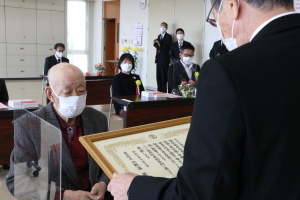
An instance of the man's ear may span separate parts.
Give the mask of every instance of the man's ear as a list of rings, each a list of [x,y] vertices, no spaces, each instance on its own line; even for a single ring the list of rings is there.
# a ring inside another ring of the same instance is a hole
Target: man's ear
[[[50,87],[51,86],[48,86],[46,87],[44,92],[45,92],[47,98],[52,102],[54,102],[54,100],[53,95],[54,95]]]
[[[228,15],[229,15],[228,17],[233,20],[236,20],[238,18],[239,10],[240,3],[239,0],[224,0],[223,5],[224,9],[226,7],[227,12],[228,10]]]

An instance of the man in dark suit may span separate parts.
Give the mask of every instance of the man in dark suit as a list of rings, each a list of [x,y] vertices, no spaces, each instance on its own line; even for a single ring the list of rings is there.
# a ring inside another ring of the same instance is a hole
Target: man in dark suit
[[[99,199],[103,200],[107,184],[109,180],[93,159],[87,152],[79,141],[80,136],[93,134],[108,131],[107,117],[104,114],[94,109],[85,106],[87,93],[85,79],[80,69],[67,63],[60,63],[49,70],[49,85],[45,89],[46,96],[51,102],[46,106],[33,112],[35,115],[61,130],[62,144],[62,156],[61,193],[62,199]],[[42,148],[40,143],[41,139],[41,131],[37,131],[40,126],[32,126],[33,122],[29,121],[30,117],[20,117],[15,122],[15,145],[11,157],[11,167],[7,177],[6,183],[9,191],[13,194],[18,193],[20,196],[20,191],[15,191],[16,186],[19,182],[15,182],[14,171],[16,164],[33,160],[38,160]],[[52,172],[58,169],[51,169]],[[25,163],[23,167],[27,168]],[[18,184],[24,184],[23,182]]]
[[[167,78],[168,69],[170,61],[170,57],[169,53],[172,43],[172,36],[165,31],[168,29],[168,25],[165,21],[160,24],[160,30],[161,34],[159,34],[157,39],[155,40],[154,41],[154,47],[156,48],[156,52],[155,63],[157,64],[156,71],[157,86],[157,90],[163,92],[167,92],[167,85],[166,87],[167,81],[168,76]]]
[[[178,85],[180,85],[182,81],[186,81],[187,82],[191,80],[196,81],[195,74],[195,72],[200,72],[200,67],[199,65],[192,62],[192,59],[194,56],[195,47],[189,43],[188,43],[184,45],[182,45],[180,55],[180,60],[176,60],[169,68],[168,73],[168,83],[171,90],[176,89],[178,89]]]
[[[191,124],[185,145],[183,166],[179,170],[176,178],[171,179],[142,176],[137,176],[131,173],[115,174],[108,187],[117,200],[129,195],[130,200],[170,200],[268,200],[300,200],[300,161],[299,157],[300,153],[300,81],[299,77],[300,71],[298,54],[300,56],[300,14],[294,11],[293,0],[217,0],[213,7],[213,14],[220,29],[226,46],[229,52],[209,60],[202,66]],[[208,18],[212,25],[216,22]]]
[[[183,29],[182,28],[178,28],[176,31],[176,36],[178,41],[174,42],[171,47],[170,54],[171,59],[173,62],[174,64],[175,60],[176,59],[180,59],[179,52],[180,54],[180,47],[188,43],[190,43],[184,40],[185,33]]]
[[[211,59],[217,56],[225,53],[229,51],[227,49],[226,47],[222,41],[223,40],[219,40],[215,42],[214,43],[212,49],[210,51],[209,55],[210,59]]]
[[[57,64],[62,62],[66,62],[69,63],[69,59],[68,59],[64,57],[63,58],[63,54],[65,50],[65,45],[62,43],[57,43],[56,45],[55,43],[54,50],[55,54],[46,58],[45,60],[44,69],[44,75],[48,75],[48,70],[49,72],[50,68]]]
[[[0,102],[8,102],[9,98],[8,93],[5,82],[3,79],[0,79]]]

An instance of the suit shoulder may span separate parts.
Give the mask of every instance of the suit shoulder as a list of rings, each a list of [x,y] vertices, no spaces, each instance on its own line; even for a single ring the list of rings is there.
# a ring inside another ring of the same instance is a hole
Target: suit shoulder
[[[166,32],[166,35],[171,38],[172,38],[172,34],[171,36],[170,34]]]
[[[132,78],[135,80],[141,80],[140,76],[136,74],[132,74]]]
[[[93,117],[94,118],[96,116],[101,118],[105,118],[106,120],[106,116],[101,112],[91,107],[86,107],[83,112]]]
[[[52,55],[45,58],[47,59],[51,59],[56,56]]]

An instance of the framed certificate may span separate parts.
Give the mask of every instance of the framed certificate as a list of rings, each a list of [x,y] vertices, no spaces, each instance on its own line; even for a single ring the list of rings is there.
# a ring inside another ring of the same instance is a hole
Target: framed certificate
[[[190,125],[191,117],[185,117],[172,120],[155,123],[112,131],[85,136],[80,137],[79,140],[110,179],[113,173],[124,173],[129,171],[141,175],[145,175],[170,178],[176,177],[177,173],[183,162],[183,155],[184,147]]]

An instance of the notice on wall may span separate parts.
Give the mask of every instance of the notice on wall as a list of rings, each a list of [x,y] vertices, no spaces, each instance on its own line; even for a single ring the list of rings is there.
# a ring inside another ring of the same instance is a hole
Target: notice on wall
[[[142,44],[143,27],[143,25],[141,24],[135,24],[134,27],[134,45],[137,46],[141,46]]]
[[[300,13],[300,0],[294,0],[294,6],[296,11]]]

